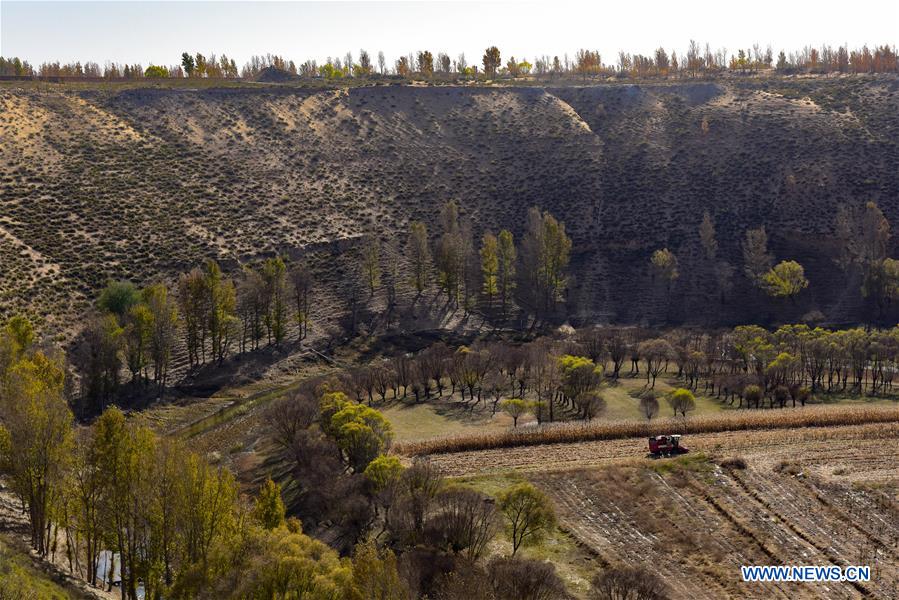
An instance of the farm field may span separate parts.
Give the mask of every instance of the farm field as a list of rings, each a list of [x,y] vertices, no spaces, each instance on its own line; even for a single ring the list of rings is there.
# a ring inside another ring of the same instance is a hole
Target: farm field
[[[674,598],[766,597],[773,598],[895,598],[899,587],[899,494],[899,474],[894,467],[899,457],[899,425],[876,425],[690,435],[683,440],[692,452],[677,459],[645,460],[645,439],[631,439],[434,455],[430,458],[446,472],[489,492],[521,477],[531,481],[550,495],[559,513],[560,531],[572,538],[577,548],[588,549],[596,568],[626,564],[646,567],[663,576]],[[756,564],[865,565],[872,567],[872,581],[864,584],[751,584],[739,582],[739,566]],[[575,571],[583,558],[575,552],[555,559]],[[729,459],[741,458],[738,468],[728,467]]]

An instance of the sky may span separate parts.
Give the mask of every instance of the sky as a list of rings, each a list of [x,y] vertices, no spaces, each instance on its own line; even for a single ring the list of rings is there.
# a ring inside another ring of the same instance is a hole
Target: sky
[[[310,58],[320,61],[364,48],[374,57],[383,50],[390,63],[397,57],[422,48],[455,56],[464,51],[469,63],[478,63],[487,45],[498,45],[503,57],[532,58],[537,55],[572,55],[579,47],[599,50],[605,63],[615,63],[619,50],[648,54],[661,45],[680,54],[692,39],[731,51],[756,44],[789,51],[806,45],[899,44],[899,0],[858,0],[854,2],[791,0],[722,1],[646,0],[609,2],[557,0],[523,2],[431,1],[298,2],[194,1],[66,1],[0,0],[0,56],[18,56],[36,65],[46,61],[88,61],[171,65],[179,62],[182,51],[227,54],[241,65],[253,54],[279,54],[300,63]]]

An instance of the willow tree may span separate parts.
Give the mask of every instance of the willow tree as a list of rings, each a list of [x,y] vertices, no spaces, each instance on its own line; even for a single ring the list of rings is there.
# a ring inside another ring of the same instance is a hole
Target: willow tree
[[[797,261],[782,261],[765,274],[763,278],[764,289],[771,297],[787,298],[791,301],[795,301],[795,297],[808,286],[809,282],[805,276],[803,267]]]

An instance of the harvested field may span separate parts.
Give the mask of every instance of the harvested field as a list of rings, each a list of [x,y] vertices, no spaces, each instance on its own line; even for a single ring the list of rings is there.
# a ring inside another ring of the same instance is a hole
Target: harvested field
[[[765,464],[772,465],[781,460],[804,459],[815,470],[822,472],[847,466],[858,471],[849,478],[884,479],[897,476],[895,466],[899,460],[899,423],[832,427],[813,427],[798,429],[756,431],[752,432],[733,431],[688,435],[684,442],[691,450],[722,458],[730,455],[754,456]],[[449,475],[458,476],[510,470],[540,471],[572,469],[590,466],[615,464],[644,457],[648,451],[646,442],[643,438],[545,445],[435,454],[429,457]],[[822,457],[829,461],[815,466],[815,457]]]
[[[625,563],[646,566],[664,578],[673,598],[855,598],[860,597],[895,598],[899,581],[897,551],[899,519],[897,504],[880,488],[822,481],[814,475],[776,472],[766,462],[749,459],[747,470],[728,470],[710,462],[694,461],[660,472],[641,466],[614,467],[609,469],[535,474],[532,480],[550,494],[558,507],[563,528],[594,552],[600,565]],[[868,583],[810,584],[741,583],[738,566],[751,564],[870,565],[873,579]]]
[[[683,440],[692,452],[676,459],[645,460],[647,449],[644,439],[620,439],[435,454],[430,457],[447,475],[468,477],[479,476],[500,479],[510,474],[526,477],[550,495],[558,512],[561,528],[592,553],[597,570],[613,565],[640,565],[663,577],[672,598],[896,598],[899,593],[899,470],[899,422],[691,434]],[[873,579],[862,583],[743,583],[739,571],[740,565],[868,565]]]
[[[872,423],[899,423],[899,406],[848,407],[844,406],[817,406],[804,408],[744,412],[704,416],[687,420],[675,419],[661,419],[648,423],[644,421],[630,421],[578,423],[567,423],[536,428],[526,428],[425,440],[396,445],[395,451],[400,454],[419,455],[565,443],[645,437],[674,431],[685,434],[833,426]]]

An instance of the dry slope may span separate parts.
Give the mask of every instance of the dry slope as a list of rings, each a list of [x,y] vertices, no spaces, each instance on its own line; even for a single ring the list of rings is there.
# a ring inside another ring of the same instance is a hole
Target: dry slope
[[[108,278],[145,279],[170,275],[212,255],[231,265],[275,250],[293,252],[309,244],[349,243],[363,233],[404,231],[411,219],[425,219],[435,227],[440,203],[455,198],[475,224],[475,232],[505,226],[519,234],[527,207],[537,204],[564,219],[576,243],[570,309],[586,319],[655,320],[664,315],[645,268],[650,251],[665,244],[680,254],[684,275],[675,290],[681,309],[670,316],[690,318],[698,305],[707,305],[708,276],[688,267],[698,255],[696,229],[705,209],[718,221],[722,257],[737,265],[742,230],[766,223],[778,258],[797,258],[807,266],[813,284],[793,313],[819,308],[834,320],[857,320],[860,308],[854,286],[841,285],[822,241],[838,202],[878,201],[894,221],[899,215],[899,82],[894,79],[848,79],[598,86],[579,88],[477,88],[382,86],[332,91],[261,85],[223,89],[24,89],[5,83],[0,91],[0,312],[28,307],[42,315],[78,312]],[[748,312],[739,275],[729,305],[702,313],[712,320],[746,320]]]

